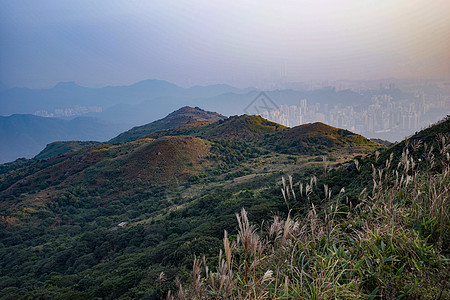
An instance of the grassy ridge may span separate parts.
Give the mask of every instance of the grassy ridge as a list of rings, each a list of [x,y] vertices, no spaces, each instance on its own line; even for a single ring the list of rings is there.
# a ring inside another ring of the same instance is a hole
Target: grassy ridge
[[[269,144],[275,151],[290,154],[309,154],[313,153],[319,155],[327,155],[330,151],[342,153],[366,153],[382,147],[360,135],[356,134],[344,129],[340,129],[318,122],[316,123],[300,125],[267,137],[263,142]]]
[[[327,155],[332,152],[339,155],[360,153],[361,154],[384,148],[384,146],[369,140],[362,136],[343,129],[339,129],[319,122],[311,124],[305,124],[291,128],[266,120],[259,116],[253,116],[244,115],[240,116],[234,116],[222,121],[211,123],[194,123],[198,126],[184,126],[173,129],[155,132],[147,136],[155,138],[167,135],[190,135],[208,139],[212,138],[217,139],[236,140],[254,143],[259,146],[276,152],[285,154],[304,155]]]
[[[151,133],[148,137],[158,137],[166,135],[190,135],[208,139],[219,139],[234,140],[250,142],[256,142],[261,139],[267,134],[272,134],[276,132],[285,130],[287,127],[267,120],[259,116],[247,115],[240,116],[233,116],[227,119],[212,123],[192,122],[180,127],[168,130]]]
[[[133,141],[157,131],[175,128],[182,126],[191,121],[214,122],[224,119],[225,117],[217,113],[205,111],[197,107],[193,108],[187,106],[171,113],[164,118],[142,126],[135,127],[125,132],[110,140],[109,143],[115,144],[116,143],[123,143]]]
[[[291,176],[287,183],[283,178],[282,193],[287,205],[292,202],[303,202],[303,212],[286,218],[274,217],[272,222],[259,226],[250,221],[244,208],[238,215],[238,237],[229,237],[226,231],[217,264],[212,266],[204,259],[195,259],[190,279],[187,283],[178,282],[178,293],[169,293],[168,298],[187,299],[342,299],[426,299],[446,299],[450,297],[449,274],[450,212],[450,139],[447,120],[429,129],[394,147],[384,153],[388,158],[380,163],[380,154],[375,152],[373,164],[369,157],[364,161],[372,171],[372,185],[358,187],[360,192],[355,202],[349,201],[344,187],[336,196],[332,196],[332,188],[326,184],[326,177],[319,181],[313,176],[304,187],[302,183],[294,184]],[[360,174],[367,167],[356,162],[355,171]],[[322,198],[314,197],[314,192],[323,189]],[[421,138],[429,143],[416,143]],[[394,152],[399,147],[404,148],[402,152]]]

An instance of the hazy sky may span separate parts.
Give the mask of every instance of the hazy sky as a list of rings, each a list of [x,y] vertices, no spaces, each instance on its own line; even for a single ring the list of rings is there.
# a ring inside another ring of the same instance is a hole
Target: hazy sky
[[[163,79],[182,85],[226,83],[238,86],[261,86],[272,82],[347,79],[377,79],[389,77],[406,78],[447,78],[450,70],[450,0],[379,0],[235,1],[130,1],[100,1],[0,0],[0,81],[4,86],[49,87],[60,81],[73,81],[86,86],[99,86],[128,84],[150,78]]]

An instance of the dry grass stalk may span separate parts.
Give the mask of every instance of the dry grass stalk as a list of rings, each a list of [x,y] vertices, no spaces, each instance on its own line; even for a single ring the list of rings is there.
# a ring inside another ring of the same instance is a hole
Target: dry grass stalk
[[[236,244],[230,244],[226,231],[224,237],[225,260],[219,252],[219,263],[216,273],[206,271],[205,284],[198,280],[198,275],[193,275],[193,279],[200,289],[206,290],[217,299],[367,299],[370,293],[376,293],[379,297],[392,298],[402,295],[412,298],[422,298],[421,289],[410,289],[408,278],[417,277],[431,290],[424,290],[429,295],[450,296],[444,285],[435,287],[427,281],[424,255],[430,260],[439,259],[449,227],[450,166],[447,152],[440,153],[439,159],[435,159],[431,150],[425,163],[443,165],[443,171],[439,174],[419,172],[421,162],[414,159],[407,149],[403,154],[396,169],[390,170],[393,154],[386,160],[385,169],[377,169],[372,165],[373,196],[367,197],[367,186],[360,192],[358,205],[347,212],[348,220],[340,209],[344,187],[332,202],[329,185],[324,185],[325,207],[319,208],[313,202],[305,217],[300,220],[291,217],[290,212],[285,220],[276,215],[272,222],[265,225],[266,233],[257,234],[255,226],[251,225],[246,211],[242,209],[240,214],[236,214],[239,230]],[[440,229],[437,239],[439,247],[430,252],[427,240],[413,230],[410,219],[437,222]],[[289,184],[282,178],[284,197],[289,199],[288,193],[293,190],[292,177],[289,177]],[[317,182],[317,178],[312,177],[305,189],[308,198]],[[368,277],[375,283],[378,290],[363,290]],[[441,149],[449,149],[448,138],[441,138]],[[199,260],[195,260],[193,274],[200,274]],[[179,283],[179,299],[187,298]],[[300,185],[300,195],[303,195],[303,185]],[[386,270],[394,269],[394,276]],[[196,294],[207,298],[207,294]],[[397,287],[397,295],[392,291]],[[424,150],[430,149],[424,144]]]

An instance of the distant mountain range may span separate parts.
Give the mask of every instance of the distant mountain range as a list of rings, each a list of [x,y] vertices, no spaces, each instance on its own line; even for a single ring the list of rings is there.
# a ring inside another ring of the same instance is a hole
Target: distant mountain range
[[[109,142],[115,143],[127,141],[158,130],[174,128],[186,123],[190,116],[176,116],[179,120],[165,121],[148,125],[143,125],[155,120],[161,119],[170,112],[187,105],[201,107],[209,111],[218,111],[223,115],[215,114],[194,119],[201,122],[213,122],[225,117],[238,114],[251,114],[256,112],[246,110],[261,92],[253,88],[242,89],[223,84],[185,88],[160,80],[146,80],[127,86],[110,86],[102,88],[89,88],[80,86],[73,82],[62,82],[49,89],[12,88],[0,91],[0,130],[0,139],[2,143],[0,147],[0,162],[6,162],[21,157],[32,157],[44,148],[46,144],[57,141],[84,140],[105,141],[126,129],[136,127]],[[309,103],[340,103],[353,106],[364,105],[368,99],[350,90],[337,92],[332,89],[325,89],[310,91],[280,90],[265,92],[275,106],[283,104],[298,105],[301,99],[307,98]],[[57,121],[56,117],[66,121]]]
[[[201,103],[200,99],[209,99],[225,94],[244,94],[255,89],[240,89],[222,84],[206,86],[195,86],[188,88],[183,88],[162,80],[146,80],[127,86],[112,86],[101,88],[89,88],[80,86],[72,82],[65,82],[59,83],[52,88],[42,89],[14,88],[0,91],[0,115],[6,116],[13,114],[40,114],[44,116],[69,117],[82,114],[94,116],[110,121],[135,125],[140,125],[162,117],[166,114],[184,105]]]
[[[17,114],[7,117],[0,117],[0,163],[12,161],[20,157],[31,158],[40,152],[49,143],[57,141],[84,140],[88,140],[105,141],[116,135],[129,126],[104,121],[91,117],[80,117],[70,120],[66,120],[54,118],[47,118],[31,115],[23,114],[19,115]]]
[[[127,86],[112,86],[101,88],[89,88],[80,86],[72,82],[62,82],[49,89],[38,89],[14,88],[0,91],[0,115],[5,116],[13,114],[35,114],[43,116],[64,117],[72,117],[81,115],[98,117],[111,122],[131,124],[130,126],[138,126],[163,117],[169,113],[183,106],[198,106],[211,111],[217,111],[227,116],[255,112],[245,111],[246,107],[258,96],[259,91],[253,88],[242,89],[223,84],[185,88],[160,80],[146,80]],[[349,90],[337,92],[329,87],[312,91],[282,90],[266,91],[267,96],[277,105],[285,104],[290,105],[298,105],[301,99],[307,98],[309,104],[319,103],[340,104],[356,106],[367,104],[368,98]]]

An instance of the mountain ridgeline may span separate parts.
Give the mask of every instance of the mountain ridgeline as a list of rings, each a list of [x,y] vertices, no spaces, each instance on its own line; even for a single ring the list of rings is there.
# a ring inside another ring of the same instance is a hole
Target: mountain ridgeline
[[[222,84],[184,88],[162,80],[145,80],[137,83],[125,86],[109,86],[101,88],[91,88],[80,86],[73,82],[61,82],[51,88],[43,89],[13,88],[0,91],[0,115],[5,116],[13,114],[30,114],[51,115],[55,117],[82,116],[90,116],[97,117],[109,122],[137,125],[144,124],[150,120],[155,120],[163,117],[167,112],[175,110],[187,104],[221,112],[227,115],[231,115],[243,110],[247,104],[252,102],[260,92],[254,88],[246,88],[242,89]],[[343,91],[336,91],[332,89],[325,89],[310,91],[297,91],[288,89],[267,92],[267,95],[275,101],[282,100],[285,105],[298,105],[298,99],[306,98],[313,103],[323,103],[349,105],[356,107],[370,102],[370,97],[349,90]]]
[[[208,112],[203,110],[198,107],[194,108],[186,106],[178,110],[171,113],[164,118],[142,126],[135,127],[129,130],[110,140],[109,143],[120,143],[132,141],[138,139],[156,131],[167,129],[171,129],[179,127],[188,123],[191,121],[208,122],[214,122],[225,119],[226,117],[214,112]]]
[[[417,149],[419,143],[428,143],[429,157],[440,150],[435,140],[448,133],[450,120],[446,120],[410,139],[410,144],[403,142],[388,148],[349,131],[317,123],[288,128],[256,116],[246,115],[227,117],[198,108],[184,107],[159,120],[127,131],[105,143],[75,141],[49,144],[36,158],[0,165],[0,298],[20,299],[33,298],[137,298],[160,299],[177,290],[176,277],[187,280],[194,258],[204,256],[216,263],[223,244],[223,231],[229,232],[231,241],[237,239],[236,215],[244,206],[250,220],[270,220],[274,212],[280,216],[304,216],[312,204],[318,209],[327,204],[334,203],[347,210],[359,204],[361,190],[373,187],[371,163],[377,167],[390,158],[393,165],[402,160],[402,152],[409,148]],[[307,183],[307,198],[282,196],[280,192],[281,176],[289,176],[294,187]],[[356,285],[363,293],[370,294],[379,282],[366,275],[364,284]],[[418,263],[425,267],[436,261],[428,258]],[[330,189],[312,188],[314,182],[325,185]],[[434,164],[434,172],[442,172],[441,164]]]
[[[269,121],[259,116],[244,115],[240,116],[233,116],[228,118],[213,112],[208,112],[198,108],[184,107],[159,120],[142,126],[136,127],[110,140],[109,143],[121,143],[145,137],[157,138],[162,136],[181,135],[190,135],[210,139],[220,139],[252,142],[274,148],[285,153],[302,153],[320,152],[325,155],[329,151],[333,151],[346,148],[350,152],[358,152],[365,151],[371,147],[378,147],[380,145],[347,130],[335,128],[319,122],[311,124],[302,125],[291,128]]]
[[[80,86],[73,82],[61,82],[51,88],[41,89],[15,88],[0,91],[0,115],[5,116],[13,114],[34,114],[58,117],[90,116],[100,118],[108,122],[130,124],[134,126],[146,123],[150,120],[159,119],[169,112],[183,106],[188,103],[204,107],[208,103],[216,103],[215,98],[224,95],[231,95],[235,98],[245,94],[245,101],[251,101],[255,91],[251,88],[241,89],[222,84],[184,88],[162,80],[145,80],[130,85],[122,86],[109,86],[101,88],[91,88]],[[232,106],[227,108],[226,113],[237,109],[235,102]]]
[[[108,122],[92,117],[79,117],[69,120],[42,117],[31,115],[14,115],[7,117],[0,117],[0,163],[11,161],[21,157],[31,158],[37,154],[48,144],[56,141],[87,140],[105,141],[116,135],[126,129],[127,125]]]

